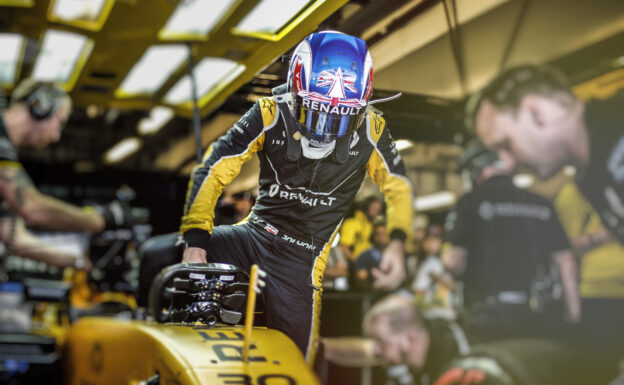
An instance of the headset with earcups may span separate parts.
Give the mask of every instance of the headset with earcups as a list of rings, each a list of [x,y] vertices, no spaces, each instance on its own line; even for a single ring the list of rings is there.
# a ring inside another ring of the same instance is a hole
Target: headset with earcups
[[[57,112],[60,107],[62,98],[65,94],[65,92],[52,83],[36,81],[25,85],[26,89],[23,90],[23,93],[19,90],[20,86],[15,91],[23,94],[17,95],[17,99],[12,104],[19,102],[24,102],[28,105],[29,112],[32,118],[39,121],[47,119]]]

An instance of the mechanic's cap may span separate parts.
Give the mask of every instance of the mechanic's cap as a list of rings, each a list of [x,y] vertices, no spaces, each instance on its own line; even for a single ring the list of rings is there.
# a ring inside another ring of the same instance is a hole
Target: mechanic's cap
[[[500,160],[497,154],[487,149],[483,143],[475,139],[468,143],[464,152],[460,157],[459,162],[459,167],[460,171],[465,170],[469,172],[471,179],[473,182],[485,167],[493,165]]]

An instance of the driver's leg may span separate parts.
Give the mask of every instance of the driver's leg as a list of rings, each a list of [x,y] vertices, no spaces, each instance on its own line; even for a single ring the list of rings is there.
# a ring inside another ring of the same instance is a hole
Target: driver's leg
[[[232,264],[238,267],[243,271],[249,273],[252,263],[258,263],[257,256],[265,253],[261,240],[254,236],[248,229],[248,224],[242,224],[240,225],[228,225],[215,227],[209,240],[207,246],[207,262],[222,263]]]
[[[306,246],[302,246],[297,243],[290,242],[276,236],[261,266],[267,273],[267,280],[265,300],[265,309],[267,313],[267,326],[281,331],[291,338],[303,353],[309,365],[313,365],[314,360],[318,346],[319,336],[321,304],[321,285],[329,251],[332,241],[322,244],[315,245],[313,250]]]

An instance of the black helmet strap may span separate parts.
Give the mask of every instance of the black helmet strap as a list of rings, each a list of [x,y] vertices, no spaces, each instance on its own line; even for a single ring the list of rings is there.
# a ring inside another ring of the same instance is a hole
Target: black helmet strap
[[[299,160],[302,152],[301,145],[300,141],[301,135],[295,126],[295,124],[291,118],[289,110],[287,104],[283,101],[276,97],[275,99],[281,115],[284,122],[286,133],[287,142],[286,145],[286,153],[288,161],[295,161]]]
[[[352,140],[353,134],[349,134],[337,139],[335,147],[333,156],[336,162],[340,164],[344,164],[347,160],[349,155],[349,151]]]

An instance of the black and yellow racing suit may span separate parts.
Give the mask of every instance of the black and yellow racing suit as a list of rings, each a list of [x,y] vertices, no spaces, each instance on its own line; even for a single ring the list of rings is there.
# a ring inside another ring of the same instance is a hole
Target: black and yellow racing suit
[[[194,169],[189,185],[181,228],[187,247],[200,247],[207,251],[209,262],[225,262],[235,264],[247,271],[254,262],[269,274],[264,295],[268,326],[282,331],[292,338],[308,359],[313,356],[317,343],[320,309],[321,284],[330,246],[367,171],[371,177],[380,187],[386,198],[388,223],[392,237],[405,239],[411,227],[412,215],[411,186],[405,175],[404,166],[383,118],[370,110],[365,122],[353,136],[348,159],[343,165],[330,156],[316,160],[302,157],[294,162],[286,157],[287,131],[282,114],[273,97],[261,99],[222,137],[208,148],[201,164]],[[218,226],[213,228],[214,208],[223,188],[237,176],[243,163],[249,160],[255,152],[260,158],[260,192],[252,213],[243,223],[231,226]]]

